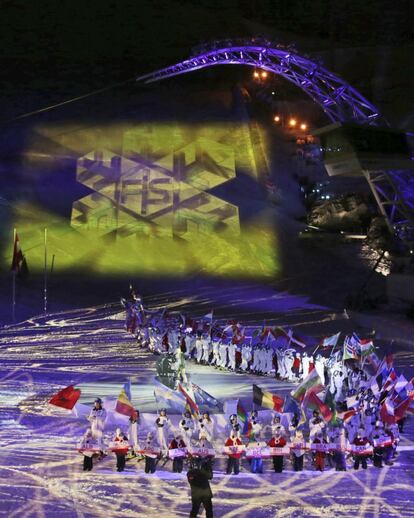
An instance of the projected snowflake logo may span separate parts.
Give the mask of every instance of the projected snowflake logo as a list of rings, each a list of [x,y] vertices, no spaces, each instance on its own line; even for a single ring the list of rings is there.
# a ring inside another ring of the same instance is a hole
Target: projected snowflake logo
[[[192,233],[230,232],[233,237],[240,232],[238,208],[207,191],[235,178],[235,156],[231,146],[199,135],[189,143],[178,137],[171,127],[154,129],[150,126],[140,126],[125,133],[122,154],[117,154],[105,149],[92,152],[80,158],[77,165],[77,181],[95,191],[73,204],[71,223],[77,230],[92,230],[100,236],[110,235],[123,238],[145,236],[160,236],[189,239]]]

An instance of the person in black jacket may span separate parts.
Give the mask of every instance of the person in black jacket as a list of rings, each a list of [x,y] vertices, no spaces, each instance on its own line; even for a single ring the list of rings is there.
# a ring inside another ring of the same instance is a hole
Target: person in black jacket
[[[206,513],[206,518],[213,518],[212,496],[213,497],[209,481],[211,479],[211,475],[202,469],[194,468],[188,471],[187,476],[191,488],[192,508],[190,514],[190,518],[196,518],[200,509],[202,503]]]

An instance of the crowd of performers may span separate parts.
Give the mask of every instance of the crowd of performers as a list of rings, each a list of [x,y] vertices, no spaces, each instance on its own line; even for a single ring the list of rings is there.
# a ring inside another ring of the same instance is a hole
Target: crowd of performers
[[[185,463],[207,469],[212,473],[214,463],[226,458],[226,473],[239,473],[241,460],[253,473],[263,472],[263,462],[270,458],[275,472],[281,472],[290,462],[296,472],[303,470],[305,459],[316,470],[322,471],[328,467],[344,472],[349,467],[366,469],[369,461],[376,468],[393,464],[407,412],[412,412],[414,396],[413,380],[407,381],[402,375],[398,376],[388,357],[381,362],[373,352],[368,363],[366,357],[345,359],[344,351],[331,351],[328,357],[298,352],[289,347],[293,336],[282,346],[267,333],[258,332],[258,342],[246,341],[243,327],[234,322],[218,329],[213,327],[212,320],[201,328],[181,318],[167,319],[164,314],[155,322],[146,316],[140,299],[134,294],[130,301],[123,301],[127,311],[127,328],[136,338],[139,345],[159,354],[172,354],[176,359],[178,378],[186,384],[185,358],[219,368],[271,375],[300,383],[284,400],[284,404],[272,413],[271,422],[263,422],[257,410],[230,415],[227,426],[219,431],[214,416],[207,411],[196,413],[189,404],[177,425],[173,425],[165,409],[161,410],[154,420],[152,429],[140,426],[139,412],[135,410],[130,416],[128,430],[117,429],[109,445],[103,442],[106,412],[99,397],[89,415],[90,426],[78,449],[85,455],[84,470],[92,470],[92,458],[101,458],[109,450],[116,453],[118,471],[124,470],[126,458],[145,460],[145,473],[154,473],[160,462],[165,465],[171,460],[171,470],[181,472]]]
[[[351,389],[356,390],[367,381],[368,375],[364,370],[353,364],[344,362],[342,349],[338,350],[334,347],[325,347],[318,345],[311,351],[303,350],[307,345],[296,338],[293,334],[282,329],[263,326],[249,331],[250,337],[243,325],[235,321],[229,321],[222,325],[213,322],[211,314],[196,320],[186,317],[181,314],[169,316],[164,312],[152,319],[144,309],[141,298],[133,291],[129,300],[123,299],[123,303],[126,309],[126,330],[136,338],[138,345],[156,354],[172,354],[180,363],[181,374],[185,379],[185,366],[184,359],[193,361],[198,364],[209,365],[218,369],[227,370],[241,373],[246,372],[263,376],[273,376],[281,380],[296,382],[303,380],[314,370],[317,372],[322,384],[327,385],[337,401]],[[335,339],[338,342],[339,332]]]
[[[227,474],[239,474],[242,459],[246,459],[246,468],[255,473],[263,473],[265,459],[271,459],[274,471],[281,473],[290,461],[294,471],[302,471],[306,458],[311,468],[322,471],[329,467],[341,472],[351,467],[356,470],[360,467],[366,469],[370,461],[375,468],[393,464],[404,423],[404,416],[396,422],[383,423],[379,409],[381,396],[375,396],[371,389],[361,389],[337,405],[338,413],[336,418],[328,420],[318,410],[297,412],[273,412],[270,424],[261,422],[260,413],[253,409],[248,416],[230,415],[226,428],[219,431],[215,424],[215,417],[207,411],[195,416],[189,409],[185,410],[177,426],[173,425],[165,408],[154,418],[153,429],[144,426],[141,431],[139,413],[136,409],[130,417],[128,429],[124,433],[119,427],[108,444],[103,440],[107,413],[98,397],[88,417],[91,425],[80,442],[78,449],[84,456],[83,470],[92,470],[93,458],[102,459],[110,450],[116,454],[118,472],[124,470],[126,459],[145,460],[145,473],[154,473],[160,461],[164,467],[170,460],[172,471],[181,473],[185,463],[190,469],[195,466],[213,472],[213,463],[227,458],[225,470]],[[339,412],[345,408],[347,399],[352,408]]]

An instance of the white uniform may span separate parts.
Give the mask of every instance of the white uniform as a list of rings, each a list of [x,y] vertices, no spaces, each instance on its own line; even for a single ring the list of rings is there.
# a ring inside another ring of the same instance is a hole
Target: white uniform
[[[270,374],[273,369],[273,349],[269,347],[266,351],[266,369],[265,369],[267,374]]]
[[[345,376],[345,369],[342,363],[335,363],[332,368],[331,372],[330,385],[334,390],[330,392],[335,394],[335,401],[341,400],[343,383]]]
[[[316,358],[315,363],[315,369],[317,372],[321,380],[323,385],[325,384],[325,377],[324,370],[325,366],[324,359],[322,356],[318,355]]]
[[[225,368],[227,365],[227,346],[225,343],[221,343],[219,348],[220,360],[219,366]]]
[[[259,371],[260,363],[260,349],[257,345],[253,350],[253,356],[252,371],[257,372],[255,371]]]
[[[217,365],[218,366],[220,361],[219,348],[220,344],[219,341],[215,340],[214,340],[212,344],[213,357],[212,360],[211,364],[213,365]]]
[[[295,380],[295,376],[292,370],[294,361],[294,358],[291,352],[287,352],[284,357],[285,368],[286,374],[287,379],[293,381]]]
[[[305,352],[302,358],[302,367],[303,371],[302,376],[304,378],[308,375],[309,371],[310,358],[308,357],[306,353]]]
[[[92,436],[100,448],[102,445],[102,440],[105,424],[107,417],[107,413],[104,408],[98,409],[93,408],[88,417],[89,422],[90,420],[91,426]]]
[[[211,350],[211,344],[210,337],[206,336],[202,338],[202,351],[203,351],[201,360],[206,363],[208,363]]]
[[[186,352],[186,357],[189,357],[195,345],[195,340],[194,336],[188,335],[187,334],[185,338]]]
[[[138,438],[138,423],[136,422],[131,422],[129,423],[128,434],[128,439],[134,450],[135,451],[141,450],[140,449]]]
[[[209,419],[202,417],[201,417],[198,422],[198,426],[200,437],[203,433],[206,437],[210,443],[213,439],[214,433],[214,422],[211,418]]]
[[[169,430],[171,426],[171,422],[167,416],[160,416],[156,420],[156,424],[158,440],[161,449],[168,450],[168,440]]]
[[[203,343],[201,338],[197,336],[195,345],[196,351],[196,359],[197,363],[200,363],[203,353]]]
[[[310,439],[313,440],[317,434],[322,433],[324,428],[325,428],[325,424],[322,419],[318,417],[319,418],[313,418],[309,421]]]
[[[287,376],[285,366],[284,356],[284,352],[282,349],[278,348],[277,350],[276,348],[276,353],[278,361],[278,374],[280,378],[285,379]]]
[[[236,344],[232,343],[230,343],[228,347],[229,367],[230,369],[235,370],[236,366]]]
[[[190,444],[191,439],[193,435],[194,429],[194,421],[192,417],[185,417],[184,415],[183,419],[181,419],[179,423],[179,427],[182,432],[184,437],[184,441],[188,444]]]
[[[248,346],[246,345],[242,347],[242,351],[241,352],[242,356],[241,369],[245,371],[247,371],[248,367],[248,364],[251,359],[251,348]]]

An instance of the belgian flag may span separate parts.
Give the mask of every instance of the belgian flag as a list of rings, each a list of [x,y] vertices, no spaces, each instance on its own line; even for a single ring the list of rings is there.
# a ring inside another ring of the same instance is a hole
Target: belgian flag
[[[265,391],[261,389],[257,385],[253,385],[253,402],[255,405],[274,410],[278,412],[282,412],[283,407],[284,403],[284,398],[282,398],[269,392]]]

